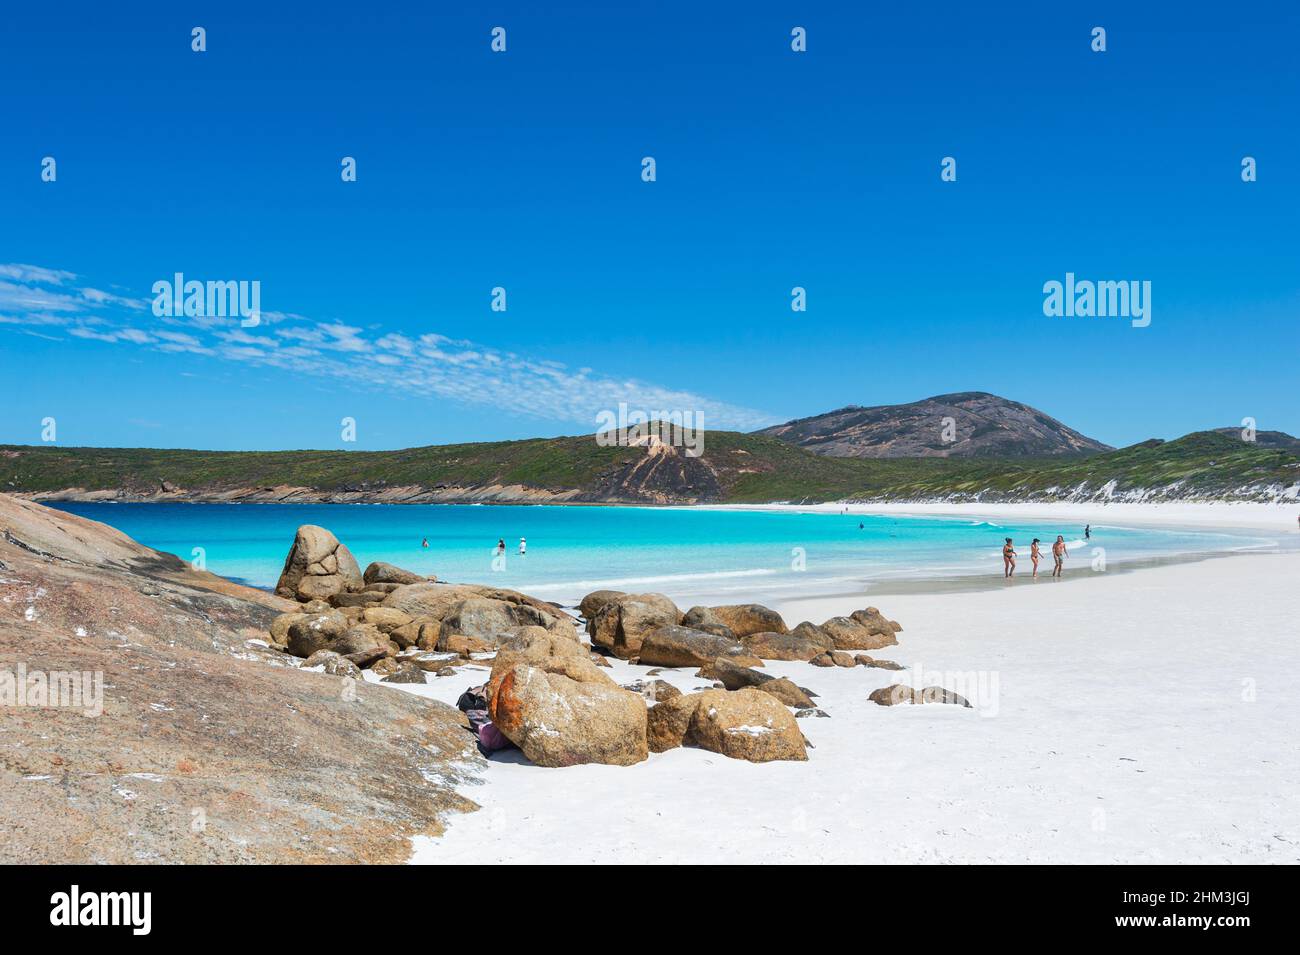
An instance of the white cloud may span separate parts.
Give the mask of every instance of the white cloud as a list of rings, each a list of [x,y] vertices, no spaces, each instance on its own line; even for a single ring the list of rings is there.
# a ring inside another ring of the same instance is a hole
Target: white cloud
[[[654,383],[603,376],[588,366],[574,369],[545,355],[518,355],[433,331],[413,336],[372,326],[368,329],[336,321],[318,322],[289,311],[262,312],[265,327],[254,333],[241,329],[238,318],[156,318],[157,328],[142,329],[140,310],[149,301],[77,286],[75,273],[27,265],[0,263],[0,327],[26,331],[35,326],[64,326],[68,334],[86,340],[150,349],[167,354],[194,354],[250,366],[275,368],[340,384],[350,384],[407,395],[491,406],[505,412],[578,423],[583,431],[594,429],[598,412],[616,409],[620,402],[651,412],[679,410],[700,413],[707,427],[750,430],[779,420],[770,414]]]

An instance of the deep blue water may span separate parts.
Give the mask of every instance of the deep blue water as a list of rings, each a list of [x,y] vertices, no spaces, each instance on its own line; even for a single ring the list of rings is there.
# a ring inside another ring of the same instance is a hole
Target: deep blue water
[[[1041,537],[1045,551],[1058,533],[1064,535],[1072,556],[1066,567],[1087,569],[1101,547],[1109,564],[1165,555],[1221,551],[1265,543],[1261,539],[1216,532],[1093,525],[1093,539],[1084,543],[1080,525],[1056,523],[997,524],[974,520],[777,512],[582,506],[173,504],[60,503],[56,507],[112,525],[144,544],[192,560],[201,555],[208,570],[261,587],[273,587],[299,524],[311,523],[330,528],[352,551],[361,565],[380,559],[449,581],[488,583],[520,589],[547,599],[570,601],[598,588],[662,591],[686,605],[692,597],[731,595],[738,601],[864,589],[870,582],[900,576],[935,576],[976,573],[999,574],[1002,538],[1012,536],[1020,553],[1020,572],[1029,572],[1029,540]],[[507,541],[506,559],[494,565],[494,546],[500,537]],[[527,555],[518,555],[519,537],[528,538]]]

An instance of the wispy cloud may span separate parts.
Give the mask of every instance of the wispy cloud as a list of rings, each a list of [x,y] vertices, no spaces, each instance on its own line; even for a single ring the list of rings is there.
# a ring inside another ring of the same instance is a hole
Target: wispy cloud
[[[59,332],[78,339],[268,368],[410,396],[436,398],[500,409],[505,412],[574,423],[594,429],[597,414],[625,402],[632,408],[654,411],[689,410],[701,414],[708,428],[751,430],[778,420],[775,416],[680,389],[634,379],[615,379],[587,367],[573,368],[546,356],[501,351],[432,331],[416,334],[330,321],[318,321],[292,312],[264,311],[261,325],[245,330],[237,318],[153,317],[149,298],[107,292],[85,285],[75,273],[23,264],[0,264],[0,328],[48,337]]]

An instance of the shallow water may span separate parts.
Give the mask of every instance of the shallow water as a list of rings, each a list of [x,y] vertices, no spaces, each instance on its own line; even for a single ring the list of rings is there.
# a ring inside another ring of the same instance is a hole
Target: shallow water
[[[973,519],[594,506],[57,503],[60,509],[110,524],[144,544],[193,561],[201,556],[209,571],[259,587],[273,587],[299,524],[316,524],[329,528],[350,548],[361,565],[380,559],[448,581],[484,583],[519,589],[543,598],[571,604],[589,591],[601,588],[664,592],[685,607],[693,598],[743,601],[888,590],[905,579],[957,578],[976,574],[1000,579],[1002,539],[1012,537],[1019,552],[1018,574],[1030,573],[1029,546],[1033,536],[1044,541],[1040,573],[1051,572],[1050,541],[1063,534],[1070,552],[1066,568],[1078,573],[1104,560],[1107,566],[1144,564],[1159,558],[1194,556],[1276,546],[1275,539],[1247,532],[1093,525],[1091,541],[1082,540],[1082,526],[1048,521],[1001,524]],[[505,560],[493,561],[498,538],[506,541]],[[528,538],[527,554],[518,555],[519,537]]]

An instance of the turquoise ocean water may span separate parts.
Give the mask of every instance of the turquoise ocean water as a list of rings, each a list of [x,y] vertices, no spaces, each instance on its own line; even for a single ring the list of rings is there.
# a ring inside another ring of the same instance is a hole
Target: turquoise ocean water
[[[1067,569],[1087,571],[1101,548],[1109,566],[1150,558],[1268,547],[1273,539],[1244,533],[1093,525],[1093,540],[1082,541],[1082,525],[1047,522],[1004,524],[972,519],[590,506],[175,504],[60,503],[61,509],[112,525],[146,545],[192,560],[198,547],[209,571],[260,587],[274,586],[298,525],[310,523],[330,528],[352,551],[362,566],[381,559],[446,581],[484,583],[520,589],[546,599],[569,603],[598,588],[665,592],[685,607],[696,597],[766,600],[830,593],[870,592],[871,585],[897,578],[1001,573],[1000,548],[1004,537],[1012,536],[1020,553],[1019,573],[1029,573],[1029,540],[1039,536],[1047,545],[1062,533],[1072,554]],[[507,543],[505,562],[494,567],[494,546],[500,537]],[[518,555],[519,537],[528,538],[527,555]],[[1050,571],[1050,556],[1039,569]]]

